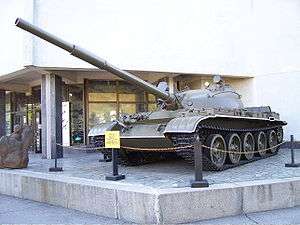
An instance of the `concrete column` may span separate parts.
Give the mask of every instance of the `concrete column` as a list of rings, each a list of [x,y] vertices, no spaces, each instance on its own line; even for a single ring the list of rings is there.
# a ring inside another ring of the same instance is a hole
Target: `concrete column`
[[[42,134],[42,154],[43,158],[47,158],[50,159],[55,157],[56,151],[58,159],[63,157],[63,151],[62,147],[56,144],[57,143],[62,144],[62,80],[59,76],[52,74],[42,75],[41,94],[41,100]]]
[[[4,90],[0,90],[0,137],[6,135],[6,119],[5,102],[5,92]]]
[[[174,94],[174,78],[173,77],[169,77],[168,80],[169,92],[170,94]]]

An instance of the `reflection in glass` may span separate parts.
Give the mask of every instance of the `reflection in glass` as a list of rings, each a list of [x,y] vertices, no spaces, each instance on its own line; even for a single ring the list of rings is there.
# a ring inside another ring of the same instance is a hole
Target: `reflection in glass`
[[[155,95],[151,94],[148,94],[148,102],[155,103],[156,102],[156,98]]]
[[[26,105],[27,111],[27,124],[32,126],[33,124],[33,118],[34,120],[33,115],[33,111],[34,107],[33,104],[28,104]]]
[[[117,89],[119,94],[119,101],[122,102],[145,102],[145,92],[142,90],[136,87],[135,86],[123,81],[120,81],[119,80]]]
[[[156,108],[156,98],[153,94],[148,94],[144,91],[124,81],[95,81],[97,80],[90,81],[90,79],[87,83],[88,107],[88,123],[90,128],[98,124],[111,121],[118,118],[124,114],[132,114],[140,112],[150,111],[154,111]]]
[[[148,111],[153,112],[151,111],[156,111],[157,109],[157,104],[150,103],[152,104],[148,104]]]
[[[120,104],[119,109],[120,115],[125,114],[133,114],[137,112],[136,108],[136,104]]]
[[[136,102],[136,94],[119,94],[119,101],[122,102]]]
[[[88,96],[90,102],[94,102],[98,101],[105,102],[115,102],[117,99],[117,93],[89,93]]]
[[[84,124],[83,103],[83,85],[79,84],[75,85],[69,85],[69,91],[70,111],[70,119],[71,139],[71,145],[83,143],[84,141]]]
[[[88,83],[88,93],[116,93],[116,81],[105,81],[89,80]]]
[[[90,128],[101,123],[103,123],[111,121],[116,119],[117,117],[116,104],[114,103],[90,103],[89,106],[89,128]]]

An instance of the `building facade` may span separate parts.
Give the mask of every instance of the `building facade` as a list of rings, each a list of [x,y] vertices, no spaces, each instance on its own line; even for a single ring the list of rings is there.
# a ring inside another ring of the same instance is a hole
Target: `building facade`
[[[2,53],[0,57],[0,109],[1,135],[10,133],[15,124],[23,123],[33,125],[37,136],[35,145],[36,151],[42,151],[44,156],[50,158],[53,154],[56,142],[63,141],[64,145],[86,144],[88,130],[96,124],[115,119],[125,113],[156,110],[155,96],[141,90],[109,73],[97,69],[69,55],[65,52],[15,27],[13,22],[17,17],[21,17],[46,30],[68,41],[78,44],[123,69],[128,70],[145,80],[154,84],[163,80],[167,82],[171,92],[179,91],[187,87],[191,89],[203,88],[206,81],[210,81],[212,75],[219,74],[242,94],[245,106],[269,105],[283,117],[289,124],[285,129],[285,139],[291,134],[300,137],[300,123],[297,117],[300,101],[296,94],[300,87],[300,27],[299,0],[254,0],[238,1],[234,0],[224,1],[220,0],[188,1],[173,0],[161,1],[156,0],[144,1],[133,0],[91,1],[68,1],[14,0],[10,1],[0,0],[2,11],[0,15],[0,24],[4,31],[0,38]],[[62,116],[63,126],[61,134],[57,120],[58,113]]]

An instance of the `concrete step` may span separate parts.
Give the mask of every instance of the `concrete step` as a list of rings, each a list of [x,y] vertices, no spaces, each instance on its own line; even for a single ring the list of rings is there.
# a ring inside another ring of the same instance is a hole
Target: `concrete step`
[[[214,184],[207,188],[197,189],[193,189],[188,187],[182,188],[171,188],[161,189],[140,185],[136,185],[118,182],[98,180],[92,180],[84,178],[68,177],[57,174],[52,174],[22,170],[12,170],[0,169],[0,194],[8,195],[64,207],[111,218],[119,219],[137,223],[185,223],[202,220],[262,211],[299,206],[300,204],[300,177],[268,180],[250,181],[236,183]]]

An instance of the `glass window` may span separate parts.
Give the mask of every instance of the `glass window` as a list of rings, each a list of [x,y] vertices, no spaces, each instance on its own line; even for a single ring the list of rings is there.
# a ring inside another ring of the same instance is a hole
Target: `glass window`
[[[87,89],[88,89],[88,93],[116,93],[116,81],[102,81],[92,80],[88,80],[88,84]]]
[[[33,104],[28,104],[26,105],[27,107],[27,124],[32,126],[33,124],[33,118],[34,120],[33,115]]]
[[[156,96],[152,94],[148,94],[148,110],[146,111],[155,111],[157,110],[156,97]]]
[[[137,111],[138,112],[143,112],[147,111],[147,104],[145,103],[136,103]]]
[[[88,96],[89,101],[92,102],[113,102],[117,101],[117,93],[89,93]]]
[[[6,101],[6,110],[5,108],[6,112],[6,133],[7,135],[11,134],[11,129],[12,125],[11,120],[11,93],[8,93],[7,91],[5,99]]]
[[[136,94],[119,94],[119,101],[122,102],[136,102]]]
[[[117,86],[119,101],[122,102],[146,102],[145,96],[145,92],[144,91],[140,89],[135,87],[135,86],[123,81],[119,81],[118,84],[118,88]]]
[[[117,109],[117,104],[115,103],[89,103],[89,110],[88,108],[89,114],[89,126],[90,128],[101,123],[108,122],[116,119],[117,117],[117,112],[116,107]]]
[[[120,115],[125,114],[132,114],[140,112],[144,112],[147,111],[146,104],[144,103],[120,103],[119,108]]]
[[[119,109],[120,115],[125,114],[133,114],[137,112],[136,105],[137,104],[127,104],[121,103],[119,107]]]
[[[91,81],[87,81],[88,111],[88,127],[90,128],[98,124],[111,121],[118,118],[124,114],[131,114],[148,111],[148,110],[153,111],[156,109],[156,97],[147,93],[141,89],[137,88],[133,85],[124,81]]]
[[[84,124],[83,103],[83,85],[79,84],[80,85],[69,85],[69,91],[70,111],[70,120],[71,140],[71,145],[83,143],[84,139]]]
[[[149,103],[148,106],[148,111],[152,111],[150,112],[155,111],[157,110],[157,104]]]
[[[156,98],[155,95],[149,94],[148,95],[148,102],[153,102],[151,103],[155,102],[154,103],[156,102]]]
[[[129,82],[122,81],[118,81],[118,93],[137,93],[143,91],[137,88],[133,85],[128,83]]]

